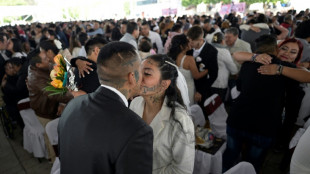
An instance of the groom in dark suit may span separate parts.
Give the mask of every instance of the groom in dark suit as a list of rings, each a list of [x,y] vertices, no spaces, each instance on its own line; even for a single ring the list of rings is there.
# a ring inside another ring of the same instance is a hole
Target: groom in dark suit
[[[126,174],[152,174],[153,133],[152,129],[137,115],[129,109],[127,99],[138,94],[142,77],[140,69],[140,59],[132,45],[124,42],[111,42],[102,48],[98,56],[97,65],[97,72],[101,85],[95,92],[78,97],[71,101],[65,109],[59,121],[59,140],[61,171],[62,174]]]
[[[216,48],[215,48],[210,44],[205,41],[204,41],[203,37],[204,33],[202,28],[199,26],[192,26],[194,27],[190,28],[187,34],[187,37],[189,41],[191,46],[193,49],[187,52],[187,55],[190,55],[194,57],[198,71],[202,71],[206,69],[208,69],[208,74],[201,78],[197,80],[195,80],[195,87],[196,89],[195,98],[196,102],[198,99],[198,104],[202,107],[205,100],[212,95],[211,91],[210,90],[211,86],[216,79],[217,79],[218,73],[218,67],[217,56],[218,52]]]

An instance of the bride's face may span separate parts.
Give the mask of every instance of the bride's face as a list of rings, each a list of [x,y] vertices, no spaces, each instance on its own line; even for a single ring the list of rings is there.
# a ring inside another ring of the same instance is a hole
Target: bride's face
[[[154,95],[161,93],[165,90],[163,87],[161,77],[161,73],[158,67],[158,63],[153,60],[149,58],[149,59],[144,60],[142,63],[142,80],[140,90],[140,94],[141,96]]]

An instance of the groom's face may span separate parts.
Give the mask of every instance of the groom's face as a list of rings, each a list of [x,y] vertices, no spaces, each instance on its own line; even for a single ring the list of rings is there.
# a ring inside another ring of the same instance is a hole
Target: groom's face
[[[132,65],[134,65],[133,68],[134,69],[133,72],[135,80],[135,84],[132,89],[132,93],[133,91],[132,95],[135,96],[139,95],[141,82],[142,81],[142,77],[141,64],[140,58]]]

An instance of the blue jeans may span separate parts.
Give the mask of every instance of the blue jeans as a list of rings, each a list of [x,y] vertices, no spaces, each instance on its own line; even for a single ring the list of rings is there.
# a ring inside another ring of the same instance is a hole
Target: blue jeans
[[[231,127],[227,126],[227,147],[223,155],[223,172],[224,172],[228,170],[235,165],[238,161],[237,161],[240,155],[241,152],[242,154],[242,159],[246,161],[251,163],[254,167],[257,173],[258,173],[265,158],[268,149],[272,143],[273,139],[272,138],[249,132],[238,130]]]

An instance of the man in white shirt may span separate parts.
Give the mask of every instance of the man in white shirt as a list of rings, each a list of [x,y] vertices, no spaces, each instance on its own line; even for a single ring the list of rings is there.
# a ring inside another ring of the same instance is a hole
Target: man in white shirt
[[[94,31],[92,32],[90,32],[86,33],[90,36],[92,36],[98,34],[104,34],[104,32],[102,28],[100,28],[100,25],[98,21],[95,21],[93,27]]]
[[[238,29],[234,27],[231,27],[225,30],[225,42],[230,53],[232,54],[235,52],[248,52],[252,53],[251,47],[249,43],[238,38],[239,34],[239,33]],[[234,61],[239,71],[242,65],[235,60]]]
[[[153,45],[155,44],[157,48],[157,53],[159,54],[163,54],[164,52],[163,44],[160,36],[158,33],[151,31],[150,32],[150,27],[148,23],[147,22],[143,22],[141,28],[141,32],[142,36],[140,36],[139,41],[144,36],[150,38]]]

